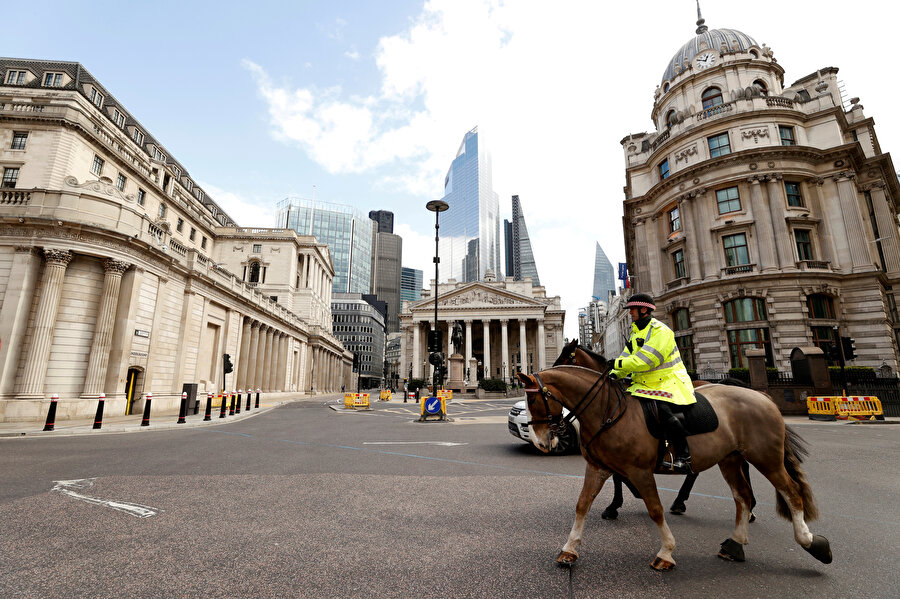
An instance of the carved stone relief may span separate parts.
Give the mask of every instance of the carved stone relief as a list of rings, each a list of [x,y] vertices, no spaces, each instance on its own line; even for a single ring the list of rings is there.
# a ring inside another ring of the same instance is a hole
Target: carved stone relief
[[[82,189],[94,192],[100,195],[115,197],[124,201],[131,203],[135,202],[135,198],[133,194],[125,194],[116,187],[107,179],[92,181],[87,181],[83,183],[79,183],[77,179],[73,176],[67,176],[64,180],[67,185],[74,188]]]

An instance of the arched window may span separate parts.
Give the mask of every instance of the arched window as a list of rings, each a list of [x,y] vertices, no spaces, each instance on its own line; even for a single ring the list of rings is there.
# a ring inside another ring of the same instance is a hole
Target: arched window
[[[767,86],[765,82],[761,80],[755,80],[752,85],[759,90],[761,96],[768,96],[768,90]]]
[[[670,127],[676,124],[676,112],[673,108],[672,110],[668,111],[666,115],[665,122],[667,127]]]
[[[745,352],[749,349],[765,349],[767,366],[773,366],[773,362],[769,330],[767,326],[755,326],[751,328],[732,329],[726,330],[732,367],[748,367]],[[726,323],[736,323],[765,321],[767,317],[764,299],[746,297],[725,302],[724,307]]]
[[[257,261],[252,261],[249,266],[249,282],[254,283],[260,283],[260,263]]]
[[[723,98],[721,90],[717,87],[710,87],[705,90],[701,96],[703,109],[708,109],[723,104]]]

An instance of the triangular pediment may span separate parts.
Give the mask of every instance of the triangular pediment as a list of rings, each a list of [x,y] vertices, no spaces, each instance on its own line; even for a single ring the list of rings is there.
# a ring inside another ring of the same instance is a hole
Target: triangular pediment
[[[438,308],[465,309],[530,308],[545,308],[547,304],[530,297],[478,282],[463,285],[447,293],[440,294],[438,298]],[[425,298],[410,306],[410,312],[426,311],[434,308],[433,298]]]

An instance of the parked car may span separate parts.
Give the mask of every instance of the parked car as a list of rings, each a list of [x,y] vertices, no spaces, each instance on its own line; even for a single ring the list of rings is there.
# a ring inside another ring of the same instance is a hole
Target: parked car
[[[528,419],[528,413],[526,409],[526,402],[523,400],[515,403],[510,410],[508,418],[508,424],[509,432],[514,436],[526,442],[531,443],[530,428],[527,423]],[[563,435],[559,437],[556,448],[549,453],[556,455],[575,452],[578,452],[580,441],[579,424],[576,419],[571,426],[567,427]],[[568,415],[569,411],[563,407],[563,416]]]

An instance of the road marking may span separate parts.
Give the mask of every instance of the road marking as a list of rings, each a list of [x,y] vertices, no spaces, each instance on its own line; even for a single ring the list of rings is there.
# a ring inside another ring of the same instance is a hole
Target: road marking
[[[55,485],[51,490],[85,502],[103,506],[127,513],[139,518],[147,518],[158,514],[161,510],[151,507],[132,503],[107,500],[92,497],[75,492],[71,489],[83,489],[92,487],[95,479],[93,478],[79,479],[55,481]]]
[[[468,445],[468,443],[452,442],[428,441],[381,441],[377,442],[363,442],[362,445],[423,445],[448,446],[459,446]]]

